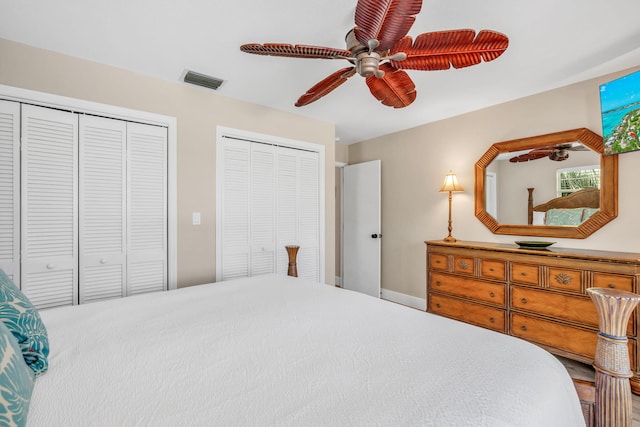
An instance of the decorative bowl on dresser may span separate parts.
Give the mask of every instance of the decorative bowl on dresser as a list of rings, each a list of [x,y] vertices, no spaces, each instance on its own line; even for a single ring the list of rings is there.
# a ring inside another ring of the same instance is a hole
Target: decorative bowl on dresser
[[[591,287],[616,289],[637,293],[640,286],[640,254],[563,248],[535,249],[522,248],[514,244],[506,244],[458,241],[453,243],[438,241],[427,241],[427,311],[521,338],[541,346],[554,354],[585,363],[593,364],[597,344],[599,319],[597,311],[586,290]],[[630,362],[632,374],[631,387],[634,394],[640,394],[640,358],[638,330],[640,320],[637,307],[630,318],[627,329]]]

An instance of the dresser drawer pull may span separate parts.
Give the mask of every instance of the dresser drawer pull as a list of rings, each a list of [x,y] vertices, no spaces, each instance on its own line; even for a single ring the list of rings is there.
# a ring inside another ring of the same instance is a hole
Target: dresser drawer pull
[[[495,323],[495,321],[494,317],[492,317],[489,319],[490,323]]]
[[[494,272],[495,271],[494,268],[489,268],[490,273],[491,272]]]
[[[438,308],[442,308],[441,307],[440,303],[436,303],[436,307]]]
[[[521,300],[522,304],[526,304],[527,303],[527,299],[525,298],[521,298]]]
[[[526,325],[522,325],[521,328],[522,331],[526,331],[527,330],[527,326]]]
[[[521,276],[526,276],[527,275],[526,272],[521,272],[521,274],[520,272]]]
[[[571,283],[572,281],[572,277],[564,273],[561,273],[555,276],[555,278],[556,282],[563,285],[567,285]]]
[[[494,292],[490,292],[489,294],[491,298],[492,296],[492,298],[495,297],[495,293]]]
[[[442,262],[439,260],[435,260],[435,264],[439,264]]]
[[[435,284],[436,286],[440,286],[441,284],[441,282],[440,281],[436,281]]]
[[[615,288],[615,285],[611,283],[607,285],[609,286],[607,287],[611,288]]]
[[[469,264],[465,261],[460,261],[458,264],[458,265],[461,269],[465,270],[469,268]]]

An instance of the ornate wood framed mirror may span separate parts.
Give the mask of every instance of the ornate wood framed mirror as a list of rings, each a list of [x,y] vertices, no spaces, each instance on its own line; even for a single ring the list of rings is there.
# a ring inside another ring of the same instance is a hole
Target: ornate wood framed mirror
[[[586,238],[617,217],[618,203],[618,155],[603,156],[603,138],[586,128],[580,128],[543,135],[501,142],[493,144],[475,165],[475,216],[495,234],[566,238]],[[594,182],[583,179],[587,172],[595,175]],[[571,178],[577,182],[570,183]]]

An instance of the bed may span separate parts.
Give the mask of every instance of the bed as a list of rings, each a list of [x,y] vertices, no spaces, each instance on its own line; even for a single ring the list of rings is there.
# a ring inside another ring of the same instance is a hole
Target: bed
[[[528,217],[528,225],[535,225],[566,226],[575,226],[579,225],[600,209],[600,190],[597,188],[585,188],[566,196],[555,198],[545,203],[534,206],[533,199],[534,188],[528,188],[528,201],[527,205]]]
[[[50,347],[48,372],[36,379],[28,415],[28,426],[227,426],[258,425],[281,426],[343,425],[518,426],[584,426],[583,414],[573,383],[562,363],[544,350],[522,340],[343,289],[285,276],[267,275],[77,306],[44,310],[39,313],[48,331]]]

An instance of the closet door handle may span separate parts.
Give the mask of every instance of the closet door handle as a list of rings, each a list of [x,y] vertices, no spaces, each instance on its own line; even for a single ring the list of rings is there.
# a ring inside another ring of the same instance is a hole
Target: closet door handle
[[[46,268],[50,270],[55,268],[55,265],[51,263],[50,263],[46,265]]]
[[[108,261],[105,259],[103,258],[99,260],[100,264],[106,264]]]

